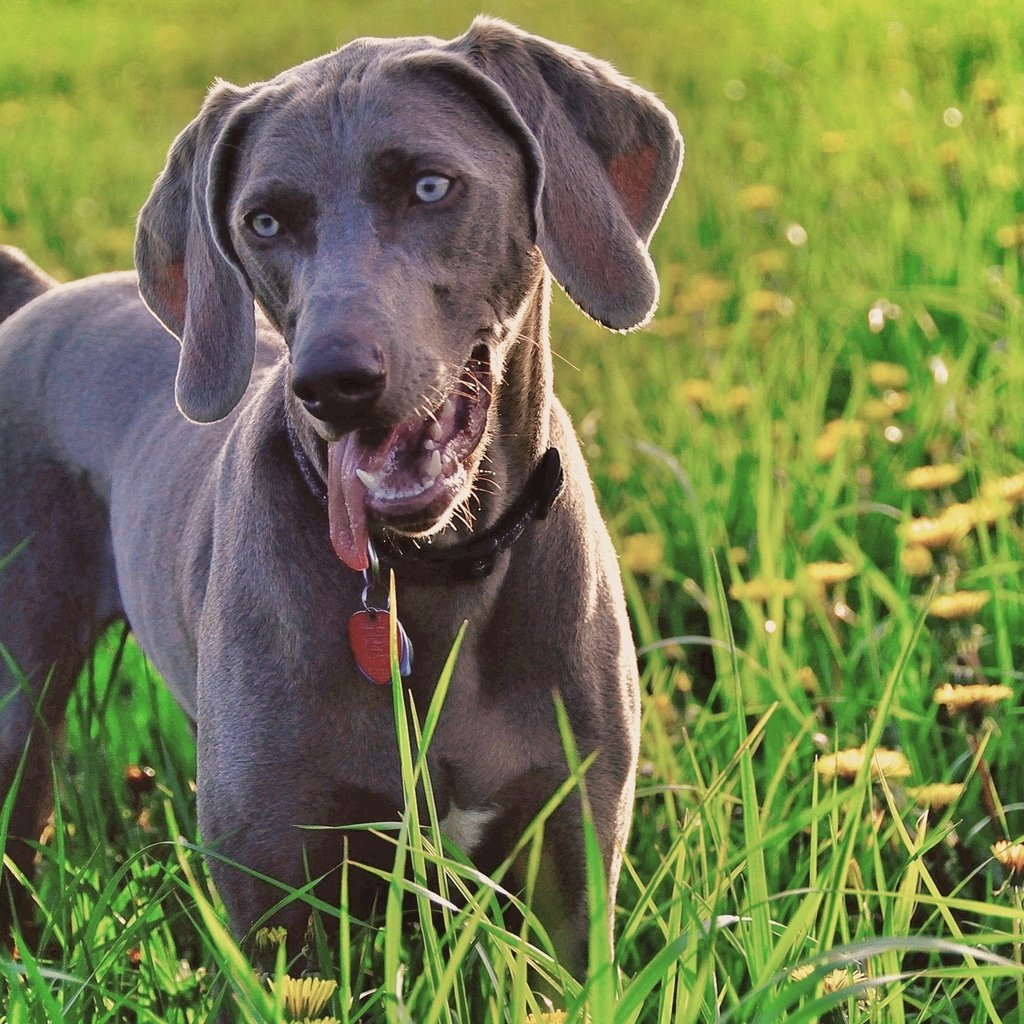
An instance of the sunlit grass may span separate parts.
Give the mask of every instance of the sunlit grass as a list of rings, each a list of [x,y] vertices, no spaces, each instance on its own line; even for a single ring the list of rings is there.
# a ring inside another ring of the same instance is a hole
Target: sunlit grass
[[[344,876],[336,902],[282,892],[311,904],[311,957],[336,987],[316,1013],[343,1021],[557,1022],[543,993],[558,993],[569,1022],[823,1021],[1018,1022],[1024,1001],[1022,718],[1024,433],[1021,258],[1024,253],[1024,10],[1007,3],[931,1],[891,10],[865,0],[792,6],[599,0],[572,8],[509,0],[488,10],[608,58],[658,92],[678,116],[688,149],[679,191],[653,243],[664,295],[652,328],[632,336],[608,336],[557,297],[553,319],[558,390],[570,407],[622,558],[645,691],[635,825],[620,887],[614,962],[594,933],[595,975],[580,987],[564,975],[527,903],[513,927],[501,878],[484,879],[442,843],[430,799],[382,832],[396,850],[383,921],[368,927],[347,914]],[[113,632],[71,702],[67,758],[58,765],[59,807],[37,880],[41,943],[0,964],[0,1021],[206,1021],[229,1005],[245,1020],[276,1019],[285,1003],[283,977],[302,968],[279,960],[271,983],[256,977],[224,928],[196,837],[192,732],[129,640]],[[46,269],[67,278],[129,265],[133,221],[174,134],[193,114],[214,75],[249,82],[361,34],[458,33],[477,9],[470,2],[254,5],[174,0],[157,6],[9,0],[0,48],[0,241],[24,246]],[[437,707],[410,709],[395,691],[396,732],[409,791],[430,786],[414,751],[436,724]],[[543,821],[522,847],[535,862]]]

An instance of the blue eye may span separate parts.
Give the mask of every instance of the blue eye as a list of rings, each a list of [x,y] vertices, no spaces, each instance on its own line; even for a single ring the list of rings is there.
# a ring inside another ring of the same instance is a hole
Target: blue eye
[[[427,174],[416,180],[415,191],[416,199],[423,203],[432,203],[440,201],[448,194],[452,184],[452,179],[439,174]]]
[[[248,225],[255,234],[262,238],[271,238],[277,235],[280,230],[280,224],[273,216],[265,211],[256,211],[247,218]]]

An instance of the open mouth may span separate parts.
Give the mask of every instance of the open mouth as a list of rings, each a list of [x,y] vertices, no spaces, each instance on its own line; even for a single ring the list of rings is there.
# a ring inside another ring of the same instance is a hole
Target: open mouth
[[[382,437],[380,432],[354,431],[328,446],[327,492],[331,542],[338,557],[353,570],[365,570],[369,563],[367,546],[370,520],[416,536],[436,530],[450,510],[468,494],[480,456],[491,402],[492,375],[488,348],[483,345],[476,347],[447,398],[427,417],[399,424]]]

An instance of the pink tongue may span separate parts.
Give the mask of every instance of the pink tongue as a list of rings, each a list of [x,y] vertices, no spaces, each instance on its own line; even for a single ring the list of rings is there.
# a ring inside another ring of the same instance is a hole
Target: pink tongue
[[[330,539],[335,553],[351,569],[361,571],[368,568],[368,533],[366,507],[367,491],[356,475],[360,459],[365,453],[353,431],[338,441],[328,445],[328,469],[327,486]]]

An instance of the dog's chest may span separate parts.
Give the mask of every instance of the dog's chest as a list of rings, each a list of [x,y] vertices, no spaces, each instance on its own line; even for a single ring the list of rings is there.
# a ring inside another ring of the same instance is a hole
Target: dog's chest
[[[467,855],[473,854],[483,840],[487,828],[501,812],[497,806],[486,806],[462,808],[451,801],[448,811],[439,823],[442,833]]]

